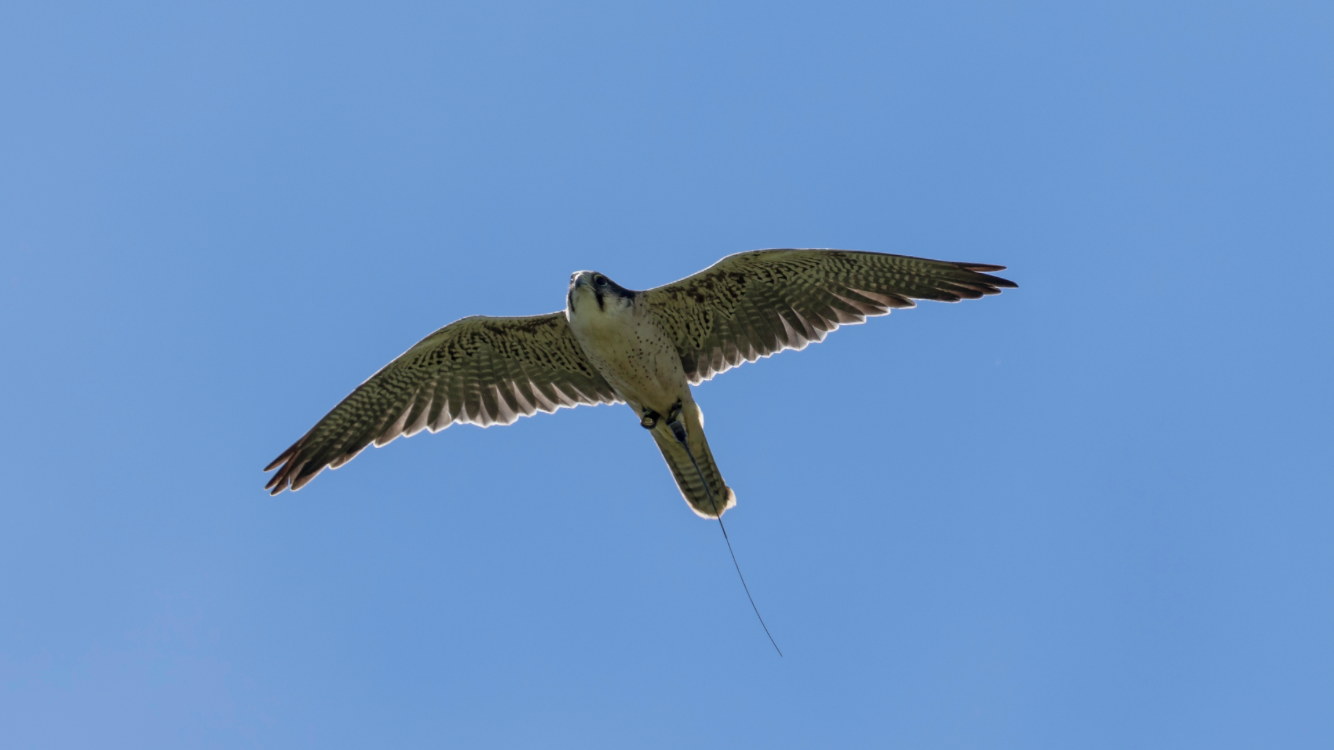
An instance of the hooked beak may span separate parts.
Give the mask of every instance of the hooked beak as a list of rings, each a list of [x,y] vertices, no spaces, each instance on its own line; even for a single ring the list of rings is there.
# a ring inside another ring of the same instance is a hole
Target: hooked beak
[[[573,311],[575,306],[574,299],[574,292],[581,287],[587,285],[587,281],[582,275],[574,274],[571,278],[571,283],[567,295],[567,309]]]

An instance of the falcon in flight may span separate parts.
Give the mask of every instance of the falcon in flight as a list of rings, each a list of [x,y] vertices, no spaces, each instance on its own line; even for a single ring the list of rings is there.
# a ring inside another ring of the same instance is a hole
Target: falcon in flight
[[[688,505],[701,517],[718,518],[736,503],[714,460],[703,431],[703,416],[689,388],[731,368],[788,349],[801,349],[840,326],[916,305],[914,299],[954,302],[995,294],[1016,284],[990,274],[1004,266],[939,261],[899,255],[836,250],[786,249],[738,253],[686,278],[648,291],[629,291],[598,272],[582,271],[571,275],[565,310],[531,317],[467,317],[432,333],[364,382],[264,470],[278,470],[265,486],[274,494],[303,487],[325,468],[339,468],[373,442],[377,447],[427,428],[434,433],[454,423],[509,424],[521,417],[583,404],[626,403],[653,437]]]

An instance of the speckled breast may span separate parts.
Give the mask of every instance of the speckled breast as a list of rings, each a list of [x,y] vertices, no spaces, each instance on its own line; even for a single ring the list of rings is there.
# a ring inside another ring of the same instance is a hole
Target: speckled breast
[[[645,311],[628,312],[623,315],[578,316],[570,322],[576,339],[595,366],[619,394],[629,402],[666,412],[678,399],[689,399],[688,385],[678,353],[667,335]]]

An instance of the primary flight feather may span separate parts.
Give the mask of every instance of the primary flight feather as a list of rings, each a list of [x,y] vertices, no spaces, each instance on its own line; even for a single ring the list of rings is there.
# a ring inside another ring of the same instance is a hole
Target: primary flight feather
[[[529,317],[468,317],[450,324],[425,338],[364,382],[264,470],[278,470],[265,487],[274,493],[300,489],[326,467],[337,469],[373,442],[378,446],[425,429],[436,431],[458,422],[482,425],[509,424],[519,417],[584,404],[627,402],[654,437],[686,501],[698,515],[715,519],[735,504],[735,494],[724,482],[705,439],[702,416],[689,388],[742,363],[822,340],[830,330],[913,305],[915,298],[951,302],[995,294],[1016,284],[989,274],[1005,267],[866,252],[804,249],[737,253],[690,277],[647,291],[626,290],[601,274],[584,270],[571,276],[565,311]]]

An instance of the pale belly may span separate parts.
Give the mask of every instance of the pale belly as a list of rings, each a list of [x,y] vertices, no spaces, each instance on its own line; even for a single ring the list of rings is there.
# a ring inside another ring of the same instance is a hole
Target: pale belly
[[[619,319],[608,317],[592,322],[572,321],[572,330],[581,347],[597,369],[623,399],[639,413],[646,407],[662,414],[668,413],[677,402],[688,403],[692,401],[688,384],[678,353],[668,338],[649,319]]]

